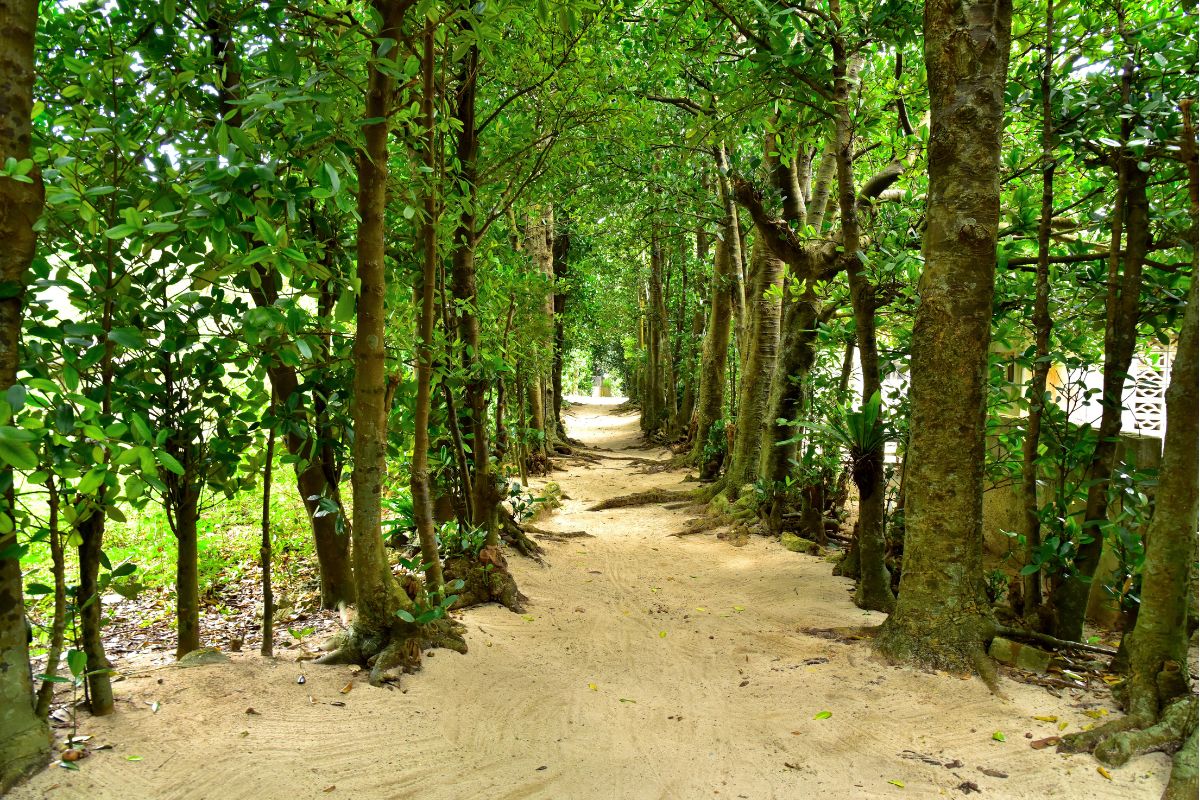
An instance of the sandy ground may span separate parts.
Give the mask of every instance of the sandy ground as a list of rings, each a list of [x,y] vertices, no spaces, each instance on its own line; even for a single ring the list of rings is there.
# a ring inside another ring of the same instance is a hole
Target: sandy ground
[[[569,421],[570,433],[590,446],[612,450],[600,464],[580,464],[553,476],[571,499],[539,526],[560,531],[587,530],[595,536],[549,545],[546,567],[512,556],[515,575],[530,600],[525,616],[492,605],[463,613],[470,654],[439,651],[399,688],[373,688],[348,667],[323,667],[239,654],[231,665],[157,669],[119,682],[117,714],[81,723],[92,744],[112,744],[83,761],[77,773],[53,766],[10,795],[14,798],[284,800],[331,797],[514,800],[518,798],[796,798],[955,797],[978,790],[989,798],[1158,798],[1171,765],[1164,755],[1142,757],[1104,778],[1092,757],[1031,750],[1028,740],[1057,734],[1059,725],[1032,718],[1054,715],[1072,731],[1096,721],[1082,712],[1104,707],[1099,696],[1067,693],[1062,697],[1005,679],[998,697],[977,680],[889,666],[875,659],[865,643],[843,643],[805,634],[801,629],[877,623],[882,615],[858,611],[849,600],[849,581],[830,576],[830,564],[760,539],[737,549],[709,534],[673,538],[690,515],[656,506],[600,512],[585,511],[599,499],[654,487],[681,487],[682,473],[641,474],[628,464],[628,457],[666,457],[666,452],[625,449],[637,445],[637,416],[613,414],[613,405],[576,404]]]

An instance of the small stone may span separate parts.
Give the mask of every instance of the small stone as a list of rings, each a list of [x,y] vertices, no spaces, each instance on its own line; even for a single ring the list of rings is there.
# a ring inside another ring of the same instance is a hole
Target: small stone
[[[1001,637],[995,637],[992,641],[989,651],[989,655],[999,662],[1034,672],[1045,672],[1049,665],[1052,655],[1048,652],[1032,646],[1026,645]]]

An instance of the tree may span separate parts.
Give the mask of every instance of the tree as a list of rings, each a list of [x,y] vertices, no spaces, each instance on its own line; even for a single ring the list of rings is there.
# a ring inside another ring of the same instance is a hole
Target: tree
[[[931,110],[928,223],[924,244],[925,263],[912,341],[912,414],[905,507],[906,538],[899,595],[895,611],[884,624],[877,641],[878,650],[890,658],[956,670],[987,670],[983,647],[991,637],[991,612],[984,593],[982,565],[982,507],[986,368],[990,330],[1000,196],[999,169],[1012,12],[1010,0],[928,0],[925,10],[924,41]]]
[[[34,227],[43,207],[43,191],[40,176],[30,163],[32,98],[34,74],[34,48],[39,6],[35,0],[3,0],[0,4],[0,157],[4,162],[4,175],[0,175],[0,238],[6,243],[0,255],[0,391],[7,393],[2,403],[6,423],[12,413],[11,390],[16,384],[26,275],[37,249]],[[19,549],[16,538],[12,467],[6,466],[2,473],[2,499],[0,503],[0,729],[0,792],[5,791],[24,775],[44,763],[50,755],[47,724],[35,714],[26,625]]]

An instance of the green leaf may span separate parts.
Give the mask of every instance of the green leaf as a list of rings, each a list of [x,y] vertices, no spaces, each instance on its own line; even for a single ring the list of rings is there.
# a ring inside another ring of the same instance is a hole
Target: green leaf
[[[1000,731],[997,731],[992,734],[992,739],[999,742],[1006,742],[1006,738],[1004,733]]]
[[[82,650],[72,649],[67,652],[67,663],[72,674],[77,680],[83,676],[86,670],[87,656]]]
[[[103,484],[105,475],[107,471],[103,466],[97,466],[90,470],[83,478],[76,487],[76,491],[81,494],[91,494]]]
[[[404,609],[401,609],[397,611],[395,615],[402,620],[408,623],[415,623],[415,619],[411,613]]]
[[[815,720],[821,720],[828,719],[832,717],[832,712],[827,710],[816,713],[814,717]]]
[[[0,460],[19,470],[31,471],[37,468],[37,458],[33,450],[27,445],[17,442],[0,439]]]
[[[164,451],[159,450],[155,452],[155,456],[159,463],[169,471],[181,476],[185,475],[185,470],[182,464],[172,455]]]

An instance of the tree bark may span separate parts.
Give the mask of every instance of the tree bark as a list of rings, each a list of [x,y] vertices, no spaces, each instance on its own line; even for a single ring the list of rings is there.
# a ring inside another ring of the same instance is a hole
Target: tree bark
[[[999,211],[1001,142],[1012,11],[1010,0],[927,0],[924,15],[924,45],[931,104],[928,208],[924,250],[925,262],[912,340],[912,417],[906,504],[906,542],[897,608],[881,628],[876,647],[888,657],[951,670],[990,670],[983,650],[994,625],[984,589],[982,565],[982,509],[986,383]]]
[[[50,740],[46,723],[35,714],[24,607],[23,583],[19,559],[0,555],[0,795],[50,758]],[[44,195],[40,174],[35,168],[31,184],[0,178],[0,267],[0,393],[16,383],[23,312],[23,295],[28,282],[27,271],[36,252],[36,236],[33,227],[41,213]],[[30,157],[32,92],[34,76],[34,48],[38,15],[37,0],[0,0],[0,160],[10,157],[20,160]],[[0,554],[17,545],[15,529],[0,535]],[[10,490],[2,498],[0,509],[11,518],[15,499]]]

